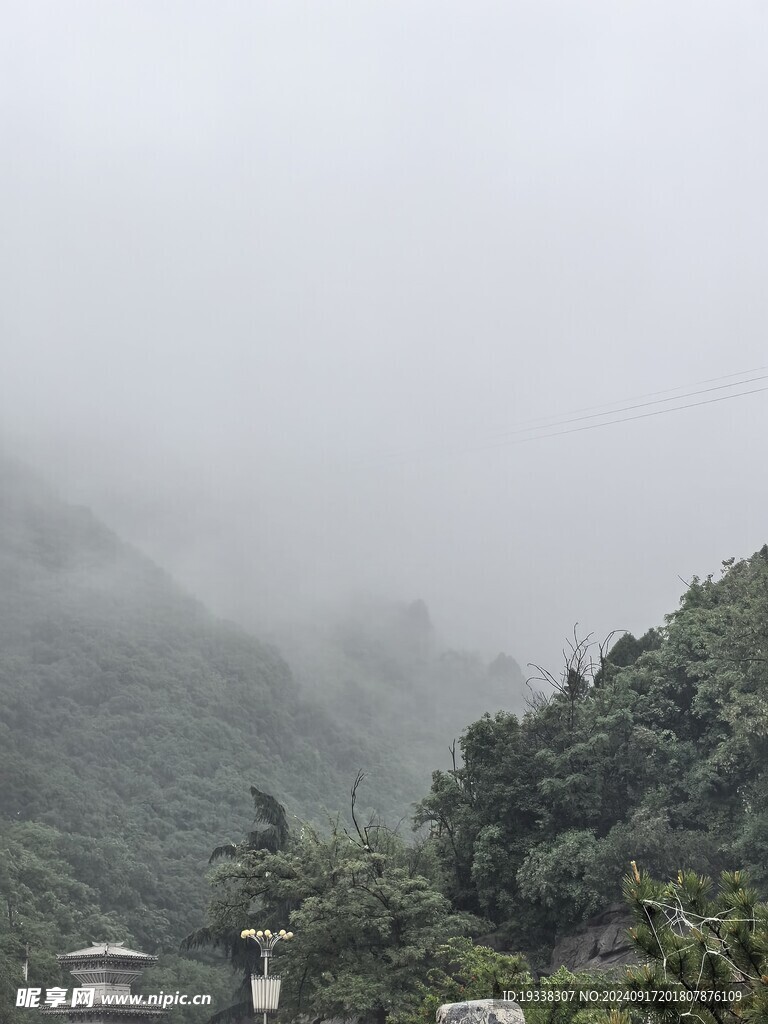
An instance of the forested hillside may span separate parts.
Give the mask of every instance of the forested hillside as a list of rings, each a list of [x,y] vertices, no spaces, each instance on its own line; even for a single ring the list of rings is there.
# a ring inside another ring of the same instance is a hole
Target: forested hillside
[[[463,763],[455,771],[435,773],[431,792],[419,809],[418,820],[429,824],[443,867],[443,884],[455,907],[485,915],[493,921],[505,946],[537,952],[544,964],[556,936],[621,895],[621,879],[632,859],[656,876],[666,879],[683,867],[717,875],[721,870],[747,868],[761,893],[768,893],[768,545],[748,560],[724,563],[722,579],[693,580],[666,624],[638,639],[626,634],[603,657],[596,644],[575,641],[569,661],[551,693],[537,699],[523,718],[507,714],[487,715],[470,726],[461,740]]]
[[[382,749],[382,738],[344,733],[321,708],[302,698],[281,655],[235,627],[214,619],[199,603],[186,595],[158,568],[122,542],[83,509],[70,507],[17,465],[0,463],[0,819],[2,859],[0,933],[1,955],[20,970],[24,945],[29,941],[32,971],[56,953],[94,938],[126,938],[148,951],[176,949],[183,935],[201,922],[206,896],[202,882],[211,846],[237,836],[251,820],[248,789],[252,784],[281,792],[290,811],[309,818],[344,803],[355,771],[376,762],[368,793],[373,803],[398,815],[415,795],[415,783]]]
[[[163,951],[174,989],[190,970],[197,977],[201,967],[169,956],[187,933],[202,923],[207,897],[204,880],[210,849],[241,834],[251,824],[250,785],[279,793],[290,814],[316,821],[348,804],[349,787],[359,768],[369,773],[365,794],[369,805],[394,820],[407,816],[426,786],[438,746],[444,763],[450,742],[473,712],[511,705],[496,686],[477,687],[478,678],[491,679],[484,665],[467,654],[439,659],[422,647],[426,609],[409,610],[394,630],[383,611],[365,634],[348,629],[341,639],[346,661],[338,674],[331,658],[300,688],[277,649],[212,616],[156,566],[110,532],[85,509],[71,507],[19,465],[0,460],[0,899],[0,973],[17,980],[28,942],[33,976],[56,980],[55,954],[96,939],[122,939],[148,951]],[[456,697],[451,721],[443,708],[428,717],[439,669]]]
[[[662,879],[684,868],[709,873],[746,867],[763,895],[768,883],[768,546],[746,561],[725,563],[721,579],[692,580],[677,611],[640,639],[624,634],[611,647],[575,637],[569,660],[520,714],[497,710],[470,723],[461,736],[455,766],[437,770],[416,812],[417,843],[374,825],[363,844],[339,821],[324,839],[324,809],[349,813],[349,786],[359,768],[371,773],[356,798],[391,823],[407,818],[428,758],[445,765],[450,740],[481,706],[516,707],[522,679],[514,659],[502,654],[489,664],[475,655],[440,649],[424,602],[399,605],[368,604],[299,641],[288,638],[300,683],[277,651],[215,617],[84,510],[70,507],[16,465],[3,463],[0,493],[0,898],[0,1001],[10,1002],[28,944],[31,975],[44,984],[60,979],[54,954],[96,939],[122,940],[164,955],[149,983],[212,993],[223,1006],[232,982],[208,952],[178,952],[180,940],[205,921],[207,860],[213,848],[251,829],[250,786],[275,795],[288,809],[286,847],[260,880],[267,910],[287,915],[278,868],[309,857],[313,882],[337,901],[336,884],[305,844],[360,857],[393,872],[393,901],[413,885],[426,893],[419,924],[419,972],[433,965],[432,943],[472,930],[545,966],[557,937],[619,896],[630,860]],[[247,924],[249,899],[214,913],[213,928],[228,936]],[[244,861],[219,870],[220,882],[249,886],[252,849],[245,845]],[[426,994],[404,961],[399,991],[417,1004]],[[379,978],[378,1015],[387,1009],[387,983]],[[334,913],[345,921],[352,905],[344,894]],[[388,956],[387,922],[382,923],[382,956]],[[335,994],[327,1005],[352,1013]],[[320,1006],[323,980],[313,980]]]
[[[640,639],[624,634],[612,648],[575,637],[566,664],[549,691],[533,698],[525,715],[488,714],[467,728],[455,770],[434,772],[432,790],[417,809],[416,822],[429,828],[415,843],[377,823],[281,831],[281,843],[242,841],[216,872],[208,938],[219,941],[239,967],[249,969],[247,937],[238,938],[241,928],[291,926],[299,937],[280,957],[286,973],[286,1019],[311,1007],[334,1017],[364,1012],[367,1020],[428,1024],[439,1002],[496,994],[527,974],[526,957],[538,970],[548,970],[554,941],[586,916],[625,894],[639,916],[638,947],[652,954],[655,974],[639,969],[632,984],[643,989],[700,984],[704,968],[721,984],[750,978],[749,1020],[765,1020],[766,907],[768,876],[768,545],[747,561],[725,563],[721,579],[692,580],[677,611]],[[525,1009],[528,1020],[565,1023],[690,1019],[689,1007],[683,1003],[617,1014],[570,1005]],[[741,1019],[740,1012],[723,1016],[712,993],[701,1021]],[[579,978],[559,969],[548,983],[572,986]],[[514,954],[501,956],[466,939],[470,934]],[[722,900],[705,878],[722,873]],[[600,979],[582,974],[580,982],[593,989]],[[656,900],[646,914],[645,896]]]

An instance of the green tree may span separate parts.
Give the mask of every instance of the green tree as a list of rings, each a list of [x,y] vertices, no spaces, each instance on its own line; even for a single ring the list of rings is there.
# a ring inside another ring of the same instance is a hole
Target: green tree
[[[104,913],[99,905],[98,893],[91,887],[77,880],[65,853],[72,839],[51,826],[29,822],[5,822],[0,819],[0,1022],[12,1022],[22,1016],[15,1008],[16,989],[23,986],[23,963],[28,962],[30,984],[42,986],[66,983],[69,977],[59,966],[55,955],[85,946],[95,934],[107,939],[132,942],[132,936],[115,915]]]
[[[686,1024],[690,1019],[705,1024],[727,1024],[732,1021],[768,1021],[768,904],[760,902],[745,873],[739,871],[722,873],[719,890],[715,891],[711,879],[689,871],[679,873],[676,879],[665,884],[637,871],[633,863],[633,873],[625,878],[624,892],[638,923],[630,933],[647,966],[628,971],[630,985],[639,992],[667,991],[675,997],[668,1002],[646,1001],[650,1013],[663,1024]],[[731,997],[737,991],[741,998]]]
[[[236,994],[236,1001],[209,1016],[212,1021],[222,1022],[247,1018],[251,1011],[250,976],[258,968],[259,956],[256,947],[241,940],[240,933],[243,926],[218,920],[214,926],[205,926],[188,935],[181,944],[182,952],[208,948],[223,952],[233,972],[241,978]],[[250,790],[255,812],[252,830],[240,844],[229,843],[216,847],[209,859],[210,865],[222,859],[241,861],[244,854],[262,851],[277,854],[288,846],[290,833],[286,809],[272,796],[251,785]],[[292,900],[276,900],[270,907],[265,904],[261,927],[278,929],[295,905]]]
[[[502,993],[519,985],[532,984],[533,978],[527,962],[523,956],[500,953],[486,946],[476,944],[468,937],[455,937],[437,948],[434,958],[435,964],[428,973],[423,988],[423,1000],[417,1012],[408,1020],[420,1024],[434,1024],[437,1009],[443,1004],[475,999],[502,998]]]
[[[622,865],[636,856],[657,876],[666,877],[683,864],[700,873],[716,875],[737,862],[746,866],[761,892],[768,887],[765,853],[768,836],[768,551],[767,546],[747,560],[724,562],[721,579],[692,580],[677,611],[639,640],[626,633],[610,648],[573,636],[560,677],[540,670],[545,687],[533,695],[523,719],[507,714],[487,715],[469,726],[460,740],[461,759],[450,772],[434,773],[431,794],[418,806],[416,822],[428,825],[442,869],[444,890],[457,907],[488,916],[507,948],[525,949],[537,967],[545,964],[559,931],[621,896]]]
[[[420,871],[421,859],[419,848],[408,848],[397,833],[372,820],[362,826],[353,806],[361,775],[353,788],[352,827],[348,828],[338,817],[330,822],[327,834],[305,823],[297,834],[289,834],[284,848],[274,852],[244,843],[214,870],[210,929],[212,935],[229,935],[251,926],[263,927],[267,921],[291,927],[297,936],[294,942],[278,948],[280,971],[284,978],[281,1000],[284,1010],[327,1016],[366,1015],[381,1022],[415,1011],[423,997],[423,979],[433,963],[439,946],[474,923],[470,918],[455,914],[447,900]],[[279,909],[291,906],[289,920],[274,921]]]

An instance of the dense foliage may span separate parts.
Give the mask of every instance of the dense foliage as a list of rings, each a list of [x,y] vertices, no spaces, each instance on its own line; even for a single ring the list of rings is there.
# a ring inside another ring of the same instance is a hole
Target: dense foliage
[[[630,971],[630,984],[636,991],[648,994],[647,1007],[660,1024],[682,1024],[693,1019],[698,1024],[726,1024],[737,1021],[763,1022],[768,1019],[768,904],[760,902],[745,873],[723,872],[719,891],[714,893],[711,879],[691,872],[679,872],[675,880],[664,884],[636,871],[625,879],[625,893],[638,921],[631,934],[647,965]],[[669,1002],[662,1002],[650,993],[669,993]]]
[[[535,696],[523,718],[508,714],[487,715],[466,729],[453,770],[435,772],[431,792],[417,809],[416,824],[429,826],[426,844],[417,847],[429,866],[429,884],[442,890],[453,910],[491,921],[507,948],[527,950],[544,967],[556,936],[619,896],[627,864],[636,859],[652,874],[679,873],[682,903],[709,915],[696,872],[720,872],[745,863],[763,892],[768,882],[766,772],[768,765],[768,547],[747,561],[725,563],[722,579],[692,580],[678,611],[639,640],[627,634],[608,650],[574,638],[561,678],[550,677],[550,693]],[[374,1011],[398,1019],[431,1016],[437,999],[494,993],[494,955],[454,936],[425,957],[414,955],[410,976],[430,979],[417,1011],[415,988],[407,1005],[389,1002],[380,977]],[[362,1007],[363,993],[346,978],[311,962],[317,920],[305,912],[336,870],[327,857],[313,888],[292,890],[296,906],[284,908],[299,936],[307,928],[307,946],[291,952],[294,979],[311,977],[312,1001],[329,1013],[350,1013]],[[236,870],[215,879],[226,893],[214,904],[245,921],[267,908],[262,901],[284,881],[279,865],[269,886],[265,864],[242,857]],[[755,914],[757,932],[746,943],[758,978],[763,968],[762,914],[755,894],[726,873],[723,892],[711,912],[734,916],[737,908]],[[345,893],[341,901],[321,904],[326,949],[336,922],[340,923],[342,961],[351,938],[344,910],[352,905],[358,918],[370,912]],[[662,958],[683,942],[671,927],[656,945],[640,927],[637,939],[645,954]],[[710,981],[720,984],[744,969],[741,960],[729,969],[717,965]],[[311,848],[337,848],[338,828],[327,839],[310,832]],[[348,861],[361,873],[366,860],[353,836]],[[653,889],[647,875],[628,896],[636,901]],[[681,960],[678,983],[689,983],[694,964]],[[371,967],[355,961],[353,973],[362,987]],[[598,1009],[580,1012],[585,1020],[611,1017]],[[712,946],[711,930],[703,929],[698,945]],[[628,1020],[636,1014],[616,1011],[612,1019]],[[239,886],[236,900],[228,887],[235,878]],[[572,1007],[554,1011],[571,1020]],[[400,977],[396,992],[409,990]],[[756,1020],[762,1005],[753,999]]]
[[[261,971],[260,952],[253,936],[267,929],[285,935],[285,924],[297,930],[296,941],[279,947],[269,972],[283,977],[279,1020],[343,1018],[391,1024],[432,1024],[440,1004],[475,999],[502,999],[506,990],[537,987],[561,997],[563,989],[601,990],[606,979],[595,972],[571,972],[564,967],[537,982],[524,955],[499,952],[472,938],[488,922],[455,911],[438,889],[439,868],[431,840],[406,845],[398,833],[373,820],[362,826],[354,809],[361,775],[352,788],[351,827],[338,817],[329,821],[324,831],[304,823],[295,834],[288,827],[283,808],[272,796],[253,790],[258,826],[240,843],[214,850],[212,860],[227,859],[209,878],[214,889],[209,925],[188,937],[185,947],[214,946],[224,951],[240,983],[235,1003],[213,1016],[211,1024],[230,1024],[250,1018],[250,975]],[[552,999],[526,1005],[527,1024],[633,1024],[628,1014],[576,1000]]]
[[[488,666],[472,656],[437,651],[424,605],[393,607],[373,628],[369,610],[339,627],[319,664],[318,685],[329,696],[326,708],[313,698],[307,675],[317,642],[307,642],[302,691],[277,651],[213,616],[82,510],[67,507],[18,469],[2,464],[0,474],[0,1021],[19,1019],[11,1001],[28,951],[30,974],[39,985],[63,981],[54,955],[98,939],[119,940],[162,956],[143,986],[214,993],[217,1011],[231,999],[232,977],[245,978],[256,959],[238,935],[248,925],[290,924],[300,939],[283,953],[286,1008],[324,1016],[357,1012],[410,1024],[430,1019],[436,1000],[494,993],[501,976],[525,977],[528,960],[541,969],[559,935],[621,895],[621,880],[633,859],[654,877],[681,877],[683,890],[697,877],[746,867],[759,894],[768,890],[768,547],[746,561],[726,563],[721,579],[692,580],[677,612],[638,640],[628,634],[602,648],[575,637],[560,677],[545,673],[524,714],[490,713],[465,728],[452,768],[434,772],[430,791],[416,808],[417,839],[409,843],[380,822],[402,819],[415,792],[417,732],[425,726],[424,699],[439,709],[429,723],[434,743],[454,724],[439,697],[472,690],[459,709],[469,719],[479,692],[517,700],[519,672],[505,656]],[[332,817],[326,826],[323,807],[342,808],[355,771],[370,764],[369,800],[387,818]],[[204,871],[211,848],[216,848],[213,902],[206,927]],[[571,1019],[563,1008],[531,1011],[534,1024]],[[250,785],[260,819],[244,840],[250,817],[245,792]],[[498,954],[472,940],[482,934],[502,948],[526,955]],[[737,892],[725,881],[717,907]],[[577,1019],[599,1021],[592,1009]]]
[[[279,948],[279,966],[285,978],[281,999],[285,1010],[325,1017],[348,1015],[350,1008],[379,1022],[415,1011],[424,996],[423,978],[442,942],[471,925],[469,918],[454,915],[449,902],[424,874],[424,851],[404,844],[399,836],[379,824],[359,825],[353,809],[354,828],[349,829],[336,817],[323,832],[305,822],[297,833],[286,835],[280,848],[268,849],[247,839],[214,872],[215,897],[211,909],[210,937],[227,945],[235,963],[242,963],[247,955],[242,948],[252,942],[239,934],[243,928],[285,925],[289,919],[301,940]]]
[[[435,772],[431,792],[419,808],[418,821],[429,824],[443,868],[445,890],[457,908],[491,917],[512,948],[547,951],[558,933],[618,897],[627,863],[634,858],[655,875],[670,875],[682,867],[709,873],[744,865],[764,892],[768,875],[768,547],[747,561],[726,563],[721,580],[694,580],[665,626],[637,640],[629,635],[592,657],[589,642],[574,641],[563,673],[548,696],[536,699],[523,719],[507,714],[487,715],[469,727],[461,741],[463,760],[452,770]]]
[[[441,1003],[473,999],[502,998],[503,991],[535,981],[524,956],[501,953],[473,941],[467,933],[476,932],[484,923],[468,914],[457,914],[436,887],[437,866],[430,843],[405,844],[399,835],[373,819],[363,826],[354,811],[360,776],[354,786],[350,828],[338,817],[330,820],[323,831],[304,823],[295,834],[284,827],[283,807],[264,793],[254,792],[259,827],[241,843],[214,853],[227,859],[210,877],[214,889],[209,926],[190,936],[186,946],[213,945],[223,949],[241,980],[236,1003],[213,1019],[218,1022],[244,1020],[250,1015],[249,974],[261,970],[258,947],[246,931],[270,928],[274,933],[287,924],[296,931],[296,942],[278,944],[272,972],[283,976],[280,1019],[357,1017],[381,1024],[387,1020],[403,1024],[431,1024]],[[527,1009],[528,1024],[605,1024],[606,1016],[600,1009],[554,1003]],[[595,985],[594,976],[559,971],[552,979],[552,986]]]
[[[42,983],[69,982],[59,974],[54,955],[106,938],[163,955],[159,967],[145,975],[145,987],[198,970],[199,981],[189,991],[214,992],[221,1007],[229,977],[215,983],[198,953],[177,954],[180,939],[204,921],[206,891],[202,881],[211,847],[237,838],[249,825],[248,786],[282,794],[290,814],[317,821],[344,804],[351,780],[359,768],[371,768],[367,796],[380,811],[400,819],[421,792],[431,766],[429,757],[395,729],[394,719],[368,712],[376,679],[395,676],[402,717],[414,722],[417,686],[402,675],[421,663],[424,612],[410,611],[394,630],[363,633],[342,630],[339,641],[353,666],[368,664],[368,681],[356,689],[349,673],[326,707],[308,683],[301,689],[277,650],[211,615],[150,562],[111,533],[86,510],[69,506],[23,469],[0,456],[0,966],[6,997],[19,983],[28,946],[30,976]],[[397,659],[387,649],[407,635],[413,642]]]
[[[237,837],[249,823],[247,788],[254,783],[283,794],[291,812],[315,817],[323,805],[341,806],[355,770],[375,761],[371,797],[385,809],[400,811],[413,791],[412,779],[385,755],[382,737],[350,735],[300,692],[280,654],[231,625],[217,620],[179,589],[162,571],[115,537],[85,510],[66,505],[23,470],[0,459],[0,926],[0,974],[11,991],[19,984],[28,945],[30,976],[41,983],[72,982],[59,974],[54,955],[104,939],[164,954],[154,980],[175,973],[180,980],[199,967],[199,980],[189,991],[221,993],[197,960],[177,956],[180,938],[203,921],[207,893],[201,883],[211,846]]]

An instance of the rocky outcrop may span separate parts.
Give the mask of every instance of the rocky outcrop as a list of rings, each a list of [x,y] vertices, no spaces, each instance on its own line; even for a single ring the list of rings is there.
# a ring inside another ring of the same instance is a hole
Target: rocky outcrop
[[[511,1001],[484,999],[457,1003],[445,1004],[438,1008],[436,1016],[436,1024],[524,1024],[525,1017],[518,1003]]]
[[[637,962],[637,954],[627,932],[634,922],[625,905],[617,902],[609,906],[599,914],[589,919],[578,929],[562,937],[554,949],[551,964],[552,972],[562,965],[572,970],[607,969]]]

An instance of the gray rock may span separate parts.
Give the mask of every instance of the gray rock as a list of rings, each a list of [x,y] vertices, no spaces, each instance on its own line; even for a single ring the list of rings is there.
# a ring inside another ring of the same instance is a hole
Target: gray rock
[[[611,905],[599,914],[591,918],[575,931],[562,937],[554,949],[550,968],[552,972],[562,965],[571,970],[610,969],[638,962],[637,954],[627,931],[635,923],[625,905],[620,903]]]
[[[492,999],[485,999],[440,1005],[437,1011],[436,1018],[436,1024],[524,1024],[525,1018],[522,1010],[517,1002]]]
[[[477,936],[474,940],[475,946],[485,946],[490,948],[497,952],[502,952],[511,955],[518,951],[509,949],[509,939],[503,931],[499,930],[498,931],[490,932]]]

